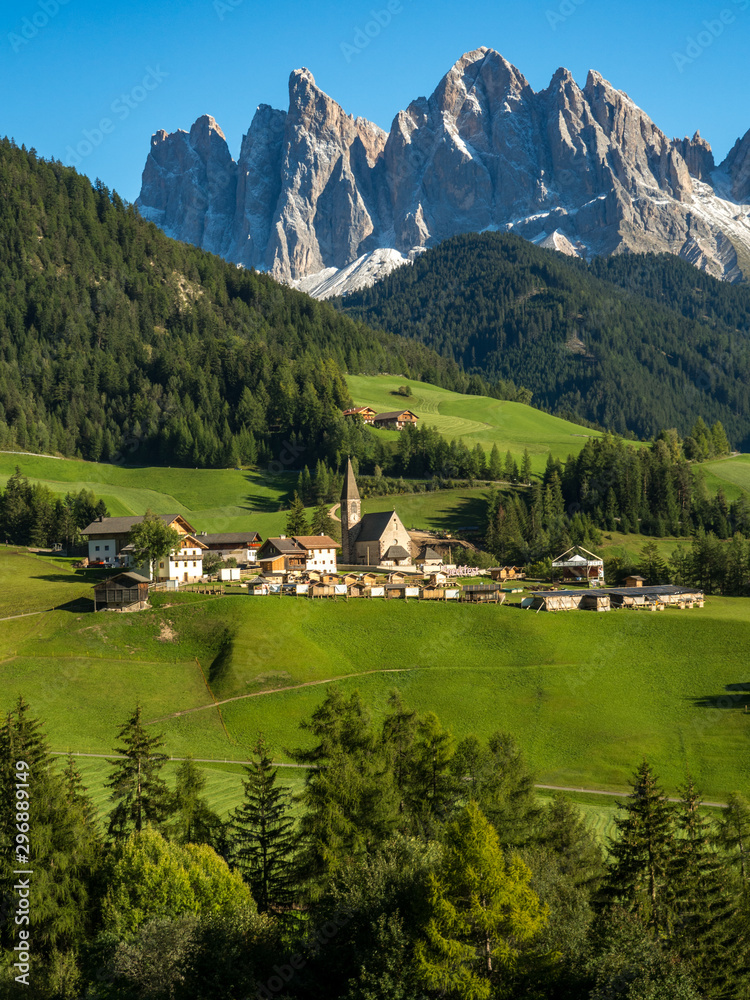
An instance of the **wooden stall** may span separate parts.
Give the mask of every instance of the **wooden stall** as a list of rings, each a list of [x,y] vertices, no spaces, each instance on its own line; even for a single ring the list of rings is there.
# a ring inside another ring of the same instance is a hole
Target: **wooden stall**
[[[506,596],[501,586],[493,583],[494,584],[482,584],[463,586],[460,600],[464,602],[481,603],[503,603]]]

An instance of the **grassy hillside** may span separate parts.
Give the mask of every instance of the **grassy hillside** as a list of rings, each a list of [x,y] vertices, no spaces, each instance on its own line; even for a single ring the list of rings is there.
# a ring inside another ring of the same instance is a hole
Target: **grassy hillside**
[[[587,264],[535,246],[513,234],[487,233],[459,235],[422,254],[411,267],[401,268],[373,286],[340,299],[339,306],[347,314],[391,332],[419,341],[485,378],[510,379],[532,391],[535,403],[563,416],[572,413],[614,431],[652,438],[663,428],[674,427],[685,437],[700,414],[710,423],[721,420],[734,447],[749,449],[750,390],[748,386],[750,293],[747,285],[729,286],[668,255],[623,255]]]
[[[408,408],[418,415],[423,422],[434,425],[446,439],[463,438],[471,449],[479,442],[488,452],[496,442],[503,455],[509,449],[519,460],[525,447],[530,451],[534,471],[542,472],[549,452],[563,460],[570,454],[578,454],[588,437],[601,436],[598,432],[553,416],[525,404],[451,392],[432,385],[395,376],[382,375],[377,377],[347,376],[347,383],[355,405],[369,405],[381,412]],[[401,385],[409,385],[412,391],[410,398],[395,393]],[[398,431],[379,431],[396,442]]]
[[[750,642],[750,601],[712,598],[704,609],[654,615],[643,612],[536,614],[507,606],[433,605],[422,603],[337,602],[241,597],[162,596],[156,609],[135,615],[89,614],[81,600],[87,582],[60,561],[55,564],[12,550],[0,550],[6,613],[18,607],[24,594],[34,592],[40,604],[66,603],[64,610],[3,622],[0,637],[0,710],[6,710],[21,692],[45,720],[55,750],[109,753],[118,723],[137,699],[174,756],[244,759],[259,728],[265,732],[279,761],[307,738],[297,727],[319,702],[328,681],[358,688],[378,712],[395,686],[415,708],[435,711],[457,736],[506,729],[516,734],[543,783],[624,790],[632,769],[645,752],[674,790],[690,769],[708,797],[720,799],[735,788],[749,792],[750,746],[743,665]],[[50,600],[39,597],[49,587]]]

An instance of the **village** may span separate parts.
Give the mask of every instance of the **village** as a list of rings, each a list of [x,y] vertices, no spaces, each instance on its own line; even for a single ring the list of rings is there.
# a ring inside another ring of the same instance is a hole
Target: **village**
[[[134,611],[146,609],[151,591],[184,589],[208,584],[203,560],[210,554],[225,563],[217,574],[221,594],[225,584],[255,597],[289,596],[310,598],[407,600],[503,604],[509,593],[523,595],[513,606],[536,611],[636,609],[662,610],[670,605],[681,609],[704,606],[704,593],[698,589],[671,585],[644,586],[641,576],[628,577],[623,587],[605,587],[603,559],[576,545],[553,560],[554,584],[526,582],[522,567],[503,566],[484,571],[455,563],[453,553],[467,544],[459,539],[441,539],[423,531],[407,530],[395,510],[364,514],[352,464],[348,462],[341,495],[341,544],[326,534],[261,538],[256,531],[208,534],[197,532],[182,515],[160,515],[162,521],[179,535],[180,545],[151,565],[137,565],[129,533],[144,517],[100,517],[82,531],[88,542],[88,565],[121,571],[93,586],[95,610]],[[485,582],[461,582],[472,577],[485,577]]]

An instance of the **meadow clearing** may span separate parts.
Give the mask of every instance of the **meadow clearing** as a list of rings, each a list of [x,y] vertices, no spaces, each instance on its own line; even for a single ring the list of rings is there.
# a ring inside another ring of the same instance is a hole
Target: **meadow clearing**
[[[708,800],[723,801],[730,791],[750,792],[749,683],[746,652],[750,645],[750,602],[740,598],[708,598],[705,608],[686,611],[536,614],[515,607],[367,601],[311,601],[304,599],[242,596],[156,595],[153,609],[136,614],[90,613],[90,576],[72,570],[68,562],[8,548],[0,550],[0,587],[3,618],[29,605],[62,607],[40,615],[3,621],[0,633],[0,709],[6,712],[21,693],[45,722],[53,750],[106,755],[113,750],[118,727],[137,701],[171,756],[244,761],[259,730],[266,734],[277,762],[288,763],[290,750],[308,741],[298,724],[312,713],[330,683],[358,689],[376,716],[384,711],[390,690],[399,689],[406,703],[421,711],[433,710],[457,739],[474,732],[482,738],[499,729],[511,732],[523,747],[540,783],[625,792],[632,772],[646,753],[673,795],[690,771]],[[205,763],[211,798],[221,810],[228,810],[240,794],[241,767]],[[106,761],[81,758],[101,805]],[[586,807],[606,828],[614,802],[584,800]],[[299,782],[290,769],[284,780]]]

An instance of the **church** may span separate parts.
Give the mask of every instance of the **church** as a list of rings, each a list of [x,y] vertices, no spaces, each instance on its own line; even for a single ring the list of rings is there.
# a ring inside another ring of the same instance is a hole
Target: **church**
[[[342,563],[348,565],[378,566],[391,568],[398,567],[412,567],[412,543],[408,532],[395,511],[361,514],[361,501],[350,459],[348,460],[341,498],[341,511]]]

